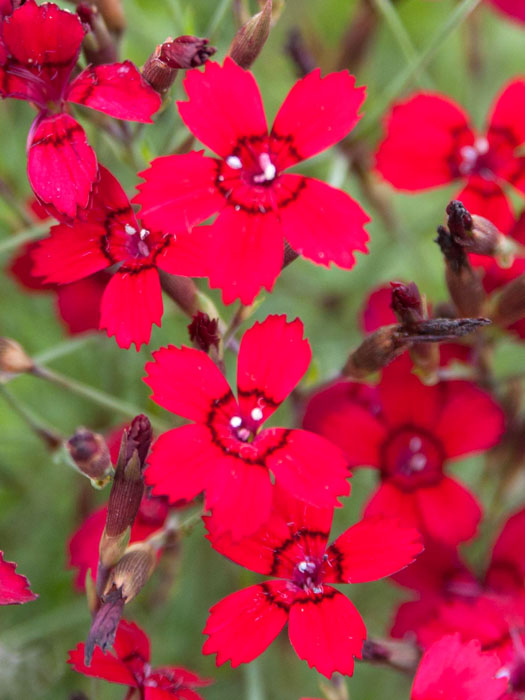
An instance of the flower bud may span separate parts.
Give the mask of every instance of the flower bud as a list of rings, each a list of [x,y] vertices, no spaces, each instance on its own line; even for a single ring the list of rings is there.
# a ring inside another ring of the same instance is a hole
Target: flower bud
[[[120,590],[116,589],[112,589],[104,598],[100,607],[94,617],[92,623],[85,646],[85,662],[86,666],[90,666],[95,647],[99,646],[103,652],[113,645],[118,625],[122,616],[125,601]]]
[[[126,23],[122,0],[94,0],[95,3],[102,16],[109,31],[117,36],[121,35],[126,27]]]
[[[198,311],[193,317],[192,321],[188,326],[189,335],[192,342],[200,349],[207,353],[209,352],[211,346],[218,348],[220,340],[218,329],[218,319],[211,319],[208,314]]]
[[[426,310],[420,293],[416,284],[412,282],[407,285],[396,282],[391,282],[392,294],[391,307],[400,323],[406,327],[410,327],[417,324],[426,317]]]
[[[342,375],[349,378],[358,379],[363,378],[370,374],[383,368],[408,349],[409,344],[400,338],[398,333],[399,325],[389,325],[380,328],[370,335],[366,337],[359,347],[349,357],[342,371]]]
[[[93,432],[84,428],[78,428],[72,437],[70,437],[66,443],[67,449],[72,459],[79,471],[95,482],[100,483],[105,483],[112,471],[112,467],[110,455],[108,447],[102,435]]]
[[[228,55],[239,65],[243,68],[247,69],[252,65],[262,49],[269,35],[270,28],[272,17],[272,0],[266,0],[263,9],[258,13],[249,19],[237,32],[232,42],[228,51]]]
[[[33,371],[34,363],[19,343],[13,339],[0,337],[0,372],[15,374]]]
[[[173,83],[180,69],[188,69],[203,65],[216,51],[215,47],[209,45],[208,39],[191,36],[180,36],[175,39],[169,38],[162,44],[157,46],[155,50],[146,62],[142,70],[143,76],[157,92],[164,95]]]
[[[155,568],[157,562],[156,551],[154,547],[147,542],[138,542],[128,547],[124,555],[116,565],[112,568],[108,578],[103,598],[113,589],[117,589],[120,591],[125,603],[129,602],[138,594],[152,574]]]
[[[374,663],[385,663],[400,670],[413,672],[416,668],[418,664],[420,655],[416,645],[403,641],[384,639],[379,641],[365,640],[362,651],[362,660]]]
[[[194,281],[190,278],[172,274],[159,270],[159,274],[162,288],[170,297],[182,310],[187,315],[191,317],[199,311],[199,296],[197,287]]]
[[[83,43],[83,50],[88,62],[94,65],[98,65],[116,62],[118,59],[118,52],[114,37],[109,31],[103,17],[98,10],[96,6],[88,3],[80,3],[77,7],[77,13],[82,22],[88,26],[91,31],[86,36]]]
[[[504,287],[496,298],[493,304],[493,309],[489,314],[493,322],[504,329],[511,324],[521,319],[525,316],[525,273],[510,282]]]

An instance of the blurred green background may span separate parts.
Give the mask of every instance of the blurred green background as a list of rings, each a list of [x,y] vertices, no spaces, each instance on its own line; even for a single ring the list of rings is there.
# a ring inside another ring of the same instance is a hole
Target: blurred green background
[[[0,545],[8,560],[16,561],[40,597],[35,603],[0,609],[0,698],[58,699],[81,689],[93,700],[124,697],[124,688],[84,678],[66,667],[67,651],[87,636],[89,617],[85,600],[72,590],[73,572],[66,570],[66,541],[86,512],[107,499],[108,491],[97,493],[59,457],[51,455],[0,396]],[[324,270],[299,259],[284,271],[270,296],[266,293],[254,319],[278,312],[302,318],[315,355],[305,386],[332,378],[360,337],[358,313],[370,288],[391,279],[414,280],[433,303],[447,298],[440,255],[432,239],[436,226],[442,222],[445,206],[457,189],[453,186],[407,197],[373,181],[372,185],[390,219],[388,225],[338,150],[333,149],[306,163],[300,171],[326,180],[354,195],[372,215],[370,255],[360,256],[354,271]],[[381,133],[381,117],[394,88],[401,95],[419,87],[440,90],[463,104],[480,128],[495,93],[503,83],[523,70],[523,30],[482,3],[465,22],[452,21],[459,5],[451,0],[400,0],[394,10],[409,39],[399,33],[378,9],[377,33],[357,71],[357,83],[367,85],[367,99],[356,136],[366,153],[374,148]],[[180,574],[167,602],[155,606],[156,576],[125,612],[152,637],[153,665],[180,664],[217,680],[201,694],[209,700],[289,700],[320,695],[317,673],[296,658],[284,633],[257,662],[247,667],[215,669],[213,658],[201,656],[202,633],[209,607],[223,596],[260,578],[223,559],[210,549],[200,526],[184,541]],[[0,276],[0,335],[18,339],[28,351],[59,371],[161,418],[162,410],[151,403],[141,377],[152,350],[165,343],[187,343],[187,320],[167,298],[162,328],[153,330],[151,343],[139,352],[122,350],[104,334],[69,338],[55,312],[53,294],[27,294],[7,275]],[[348,29],[362,5],[355,0],[286,0],[283,12],[253,70],[259,82],[270,120],[295,80],[297,69],[284,49],[291,29],[298,27],[323,72],[338,67]],[[169,35],[192,34],[209,37],[221,61],[236,30],[230,0],[123,0],[128,22],[121,53],[141,66],[156,45]],[[17,377],[7,387],[19,401],[66,436],[80,424],[103,432],[125,420],[126,415],[30,377]],[[11,100],[0,104],[1,123],[0,142],[0,177],[11,186],[21,203],[31,195],[25,172],[25,139],[34,114],[28,104]],[[385,634],[401,592],[385,582],[343,588],[360,610],[371,636]],[[168,104],[154,124],[145,128],[135,154],[141,169],[167,146],[181,144],[187,134],[175,110],[173,97],[183,96],[180,75]],[[349,685],[352,700],[381,700],[408,697],[410,681],[394,671],[358,664]],[[135,170],[105,136],[78,112],[101,162],[118,175],[131,194],[136,183]],[[338,533],[355,520],[374,480],[365,470],[353,478],[353,495],[337,514],[335,528]],[[14,251],[1,246],[21,229],[11,208],[0,200],[0,262],[5,268]],[[520,344],[504,338],[498,351],[496,371],[504,375],[525,359]],[[454,471],[470,485],[479,484],[482,457],[461,462]],[[429,46],[436,48],[423,72],[413,69]],[[230,318],[235,307],[222,308],[218,294],[211,293],[225,319]],[[484,524],[484,542],[493,537],[494,521]],[[292,419],[285,405],[273,422]],[[488,503],[491,484],[475,491]],[[482,561],[483,547],[475,546],[475,556]]]

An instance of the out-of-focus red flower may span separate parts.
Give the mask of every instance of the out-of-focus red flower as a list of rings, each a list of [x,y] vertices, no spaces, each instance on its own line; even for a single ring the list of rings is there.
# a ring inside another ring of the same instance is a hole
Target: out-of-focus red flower
[[[394,106],[386,122],[386,136],[379,146],[376,156],[376,167],[379,173],[397,189],[415,191],[436,187],[462,179],[466,187],[454,198],[460,200],[469,211],[488,218],[502,231],[508,230],[513,220],[512,210],[503,188],[510,185],[525,193],[525,158],[518,153],[525,140],[525,128],[520,116],[525,106],[525,80],[514,80],[507,85],[494,102],[484,135],[477,134],[471,126],[467,115],[458,105],[444,95],[429,93],[419,93]]]
[[[91,205],[85,212],[82,220],[77,220],[71,225],[63,223],[53,227],[50,232],[50,237],[39,242],[33,256],[35,263],[33,273],[49,283],[58,284],[84,281],[95,273],[115,265],[119,267],[108,280],[100,301],[100,327],[106,329],[109,336],[114,335],[119,346],[128,349],[133,342],[139,350],[140,345],[149,341],[153,324],[160,325],[163,311],[162,294],[158,268],[170,273],[192,276],[205,275],[200,258],[199,236],[183,232],[176,234],[143,228],[138,221],[126,195],[116,178],[104,167],[100,166],[100,180],[94,187]],[[202,227],[199,235],[206,235],[207,227]]]
[[[27,100],[37,108],[38,114],[32,125],[28,138],[28,177],[35,194],[43,203],[51,205],[58,213],[73,218],[78,210],[86,207],[94,184],[98,178],[97,158],[87,139],[83,128],[69,113],[69,104],[79,104],[105,113],[115,118],[150,123],[152,114],[161,106],[161,98],[144,80],[136,67],[130,61],[88,67],[72,80],[72,72],[76,65],[86,30],[78,17],[52,3],[38,5],[32,0],[28,0],[9,16],[4,18],[0,27],[0,96]]]
[[[496,655],[483,653],[478,642],[463,643],[458,635],[447,635],[437,642],[425,653],[417,671],[411,693],[411,700],[435,700],[442,698],[448,700],[500,700],[507,686],[507,680],[495,677],[500,667],[500,663]]]
[[[522,23],[525,23],[525,5],[522,0],[487,0],[490,4],[502,13],[509,17]]]
[[[16,564],[11,562],[5,561],[3,551],[0,551],[0,605],[23,604],[39,597],[30,590],[30,585],[26,577],[20,574],[16,573]]]
[[[157,158],[142,175],[145,179],[135,200],[142,205],[145,225],[163,230],[199,223],[218,212],[208,247],[203,252],[209,261],[209,284],[222,290],[224,303],[230,303],[238,297],[245,304],[251,304],[262,287],[271,290],[283,264],[284,238],[298,254],[326,267],[333,263],[348,270],[355,264],[354,251],[366,252],[367,234],[363,226],[370,220],[360,206],[345,193],[320,181],[295,174],[284,174],[285,170],[333,145],[346,136],[359,119],[358,111],[364,99],[364,88],[356,88],[354,78],[346,71],[330,74],[321,80],[319,69],[312,72],[293,87],[278,113],[269,134],[259,89],[252,75],[227,57],[223,65],[207,62],[204,72],[190,71],[183,82],[190,101],[177,103],[182,119],[195,136],[220,157],[205,157],[202,151]]]
[[[202,700],[200,695],[193,689],[209,685],[212,681],[208,679],[203,679],[192,672],[180,667],[170,667],[152,668],[150,664],[150,643],[146,634],[135,623],[125,620],[120,620],[114,644],[114,653],[103,653],[99,647],[95,649],[90,666],[86,666],[84,660],[84,643],[78,644],[76,648],[69,653],[68,663],[78,672],[87,676],[104,679],[110,682],[125,685],[139,690],[141,698],[145,700]]]
[[[362,520],[344,532],[328,547],[328,542],[333,512],[333,508],[312,508],[275,486],[274,508],[268,521],[253,536],[237,541],[224,531],[216,516],[205,518],[211,544],[219,552],[244,567],[273,579],[233,593],[212,607],[204,632],[209,636],[203,647],[204,654],[217,654],[217,666],[230,659],[232,667],[249,662],[261,654],[276,637],[287,622],[290,641],[299,657],[328,678],[335,671],[349,675],[353,673],[354,657],[361,658],[362,645],[366,635],[366,628],[358,612],[349,599],[329,584],[359,583],[377,580],[407,566],[422,549],[419,533],[415,529],[402,527],[397,520],[376,518]]]
[[[336,506],[337,497],[349,493],[347,462],[340,449],[309,431],[272,428],[261,430],[262,426],[298,383],[309,365],[311,354],[309,343],[303,336],[303,323],[298,319],[288,323],[285,316],[269,316],[264,322],[256,324],[244,334],[240,345],[237,374],[237,400],[221,372],[205,352],[191,348],[170,346],[153,353],[155,361],[146,365],[148,375],[145,381],[153,390],[152,399],[168,410],[195,422],[172,430],[160,436],[154,444],[146,473],[146,482],[153,486],[153,493],[167,495],[172,503],[180,499],[190,500],[204,490],[206,508],[211,508],[219,525],[237,538],[251,534],[269,517],[272,505],[272,472],[277,483],[294,495],[318,506]]]
[[[321,434],[342,448],[351,466],[370,466],[380,470],[381,484],[366,506],[365,514],[396,516],[438,541],[453,544],[469,539],[474,535],[481,515],[480,507],[473,495],[462,485],[443,472],[448,461],[489,448],[496,444],[502,434],[504,426],[504,410],[485,392],[467,381],[442,381],[432,386],[424,385],[411,371],[411,363],[407,357],[401,357],[386,368],[377,388],[349,382],[335,384],[319,392],[310,399],[304,416],[303,427]]]

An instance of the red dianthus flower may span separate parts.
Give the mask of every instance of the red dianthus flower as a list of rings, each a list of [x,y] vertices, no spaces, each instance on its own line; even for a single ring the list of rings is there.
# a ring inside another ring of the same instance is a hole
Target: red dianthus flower
[[[444,381],[432,386],[423,385],[412,373],[409,358],[401,357],[385,369],[378,387],[349,382],[338,383],[316,394],[309,402],[303,422],[304,427],[323,435],[342,448],[351,466],[370,466],[380,470],[382,484],[366,506],[366,515],[379,514],[401,517],[407,524],[414,525],[434,539],[452,544],[472,538],[481,515],[480,507],[471,493],[456,481],[444,474],[443,469],[447,461],[492,447],[503,433],[504,415],[499,405],[486,393],[471,383],[464,381]]]
[[[269,316],[264,322],[256,324],[244,334],[240,345],[237,373],[237,400],[220,371],[205,352],[187,347],[162,348],[153,354],[155,361],[146,365],[148,376],[145,381],[153,390],[153,398],[159,405],[194,422],[174,429],[160,436],[153,446],[145,481],[153,486],[153,493],[169,495],[170,501],[189,500],[204,490],[206,507],[212,509],[218,523],[237,538],[253,533],[269,517],[272,505],[271,471],[277,483],[298,497],[317,506],[336,506],[337,497],[349,493],[347,462],[339,448],[311,432],[281,428],[260,429],[263,424],[293,389],[307,369],[311,356],[308,341],[302,338],[303,326],[299,318],[287,324],[285,316]]]
[[[254,536],[235,542],[228,533],[221,535],[216,516],[206,519],[210,542],[217,551],[250,570],[277,578],[231,594],[213,607],[204,631],[209,637],[202,648],[205,654],[217,653],[217,666],[230,659],[232,667],[251,661],[264,651],[287,623],[290,641],[299,657],[328,678],[335,671],[349,675],[353,673],[354,657],[361,658],[362,644],[366,636],[366,628],[358,612],[350,600],[329,584],[359,583],[377,580],[391,574],[409,564],[422,549],[418,532],[410,528],[403,528],[396,520],[377,518],[364,519],[347,530],[328,546],[333,509],[310,507],[276,487],[274,506],[270,519]]]
[[[149,340],[153,324],[160,325],[163,309],[162,296],[158,268],[174,274],[195,275],[203,274],[199,253],[199,237],[185,233],[176,234],[158,230],[147,230],[139,223],[124,191],[114,176],[100,165],[100,181],[95,185],[90,208],[84,212],[82,220],[75,220],[72,225],[60,224],[51,228],[50,237],[41,241],[34,254],[35,266],[32,273],[45,278],[46,282],[61,284],[77,281],[105,268],[118,266],[117,272],[108,281],[101,300],[100,328],[107,328],[108,335],[114,335],[119,346],[127,349],[133,342],[137,349]],[[203,227],[199,232],[202,236],[208,229]]]
[[[96,66],[89,66],[72,80],[72,73],[76,65],[86,30],[78,17],[52,3],[45,3],[39,6],[32,0],[27,1],[0,24],[0,96],[25,100],[35,105],[39,112],[28,135],[28,178],[35,193],[41,201],[54,207],[56,211],[69,217],[75,217],[78,208],[87,207],[92,188],[98,177],[97,159],[80,124],[68,113],[68,104],[75,103],[103,112],[116,118],[148,123],[161,103],[160,97],[145,81],[135,66],[130,61]]]
[[[269,134],[259,90],[252,75],[227,58],[223,65],[207,62],[204,72],[190,71],[183,82],[190,101],[178,103],[182,119],[197,138],[217,154],[219,158],[206,157],[200,152],[162,157],[153,161],[150,169],[142,173],[145,179],[135,200],[142,205],[145,225],[166,230],[171,226],[193,226],[219,211],[207,250],[203,252],[209,260],[210,286],[222,289],[224,302],[229,303],[237,298],[250,305],[261,288],[271,289],[282,267],[285,238],[296,252],[317,263],[328,266],[332,263],[349,270],[355,263],[353,251],[366,252],[367,234],[363,227],[369,219],[358,204],[344,192],[317,180],[296,174],[282,174],[285,170],[335,144],[348,134],[359,118],[358,111],[364,99],[364,88],[354,88],[354,78],[347,72],[333,73],[321,79],[319,70],[314,71],[293,87],[278,113]]]
[[[20,574],[16,573],[16,564],[4,560],[4,554],[0,550],[0,605],[23,604],[39,597],[30,590],[30,585],[26,577]]]
[[[95,648],[90,666],[86,666],[84,660],[84,643],[80,643],[70,654],[68,661],[76,671],[87,676],[104,679],[110,682],[125,685],[139,690],[140,696],[144,700],[202,700],[200,695],[193,689],[209,685],[213,681],[206,679],[202,679],[194,673],[179,667],[165,667],[153,669],[150,664],[150,645],[148,637],[135,623],[124,620],[120,621],[114,644],[114,654],[104,654],[100,648]]]
[[[416,191],[439,186],[461,179],[465,182],[465,188],[454,198],[461,200],[468,210],[490,219],[502,230],[508,230],[513,220],[512,210],[503,188],[508,184],[525,193],[525,158],[518,153],[525,141],[525,128],[521,115],[525,106],[525,80],[515,80],[506,86],[493,105],[485,135],[478,135],[470,124],[468,117],[462,109],[445,95],[419,92],[393,108],[386,122],[386,137],[379,146],[376,156],[376,167],[380,174],[399,190]]]

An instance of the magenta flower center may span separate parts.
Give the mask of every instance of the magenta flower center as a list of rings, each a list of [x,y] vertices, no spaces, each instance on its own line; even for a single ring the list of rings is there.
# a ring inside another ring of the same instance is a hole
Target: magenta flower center
[[[306,556],[295,565],[291,579],[294,584],[306,592],[317,594],[322,592],[322,576],[321,574],[323,562],[316,558]]]
[[[256,435],[263,417],[263,412],[259,407],[254,407],[248,417],[244,417],[237,415],[232,416],[230,420],[230,426],[234,437],[242,442],[251,442]]]
[[[488,141],[484,136],[476,139],[472,145],[464,145],[460,150],[459,173],[464,176],[475,174],[479,175],[485,179],[494,179],[493,170],[492,155]]]
[[[442,477],[442,468],[444,457],[442,446],[433,436],[419,429],[407,425],[389,436],[383,446],[382,453],[383,458],[382,463],[383,478],[391,481],[400,488],[406,491],[410,491],[421,487],[436,484]]]
[[[247,139],[240,142],[232,154],[225,158],[225,162],[230,171],[237,171],[234,173],[223,172],[225,178],[229,174],[232,179],[236,177],[240,180],[240,184],[257,187],[268,185],[274,181],[278,174],[269,149],[267,138],[261,139]]]

